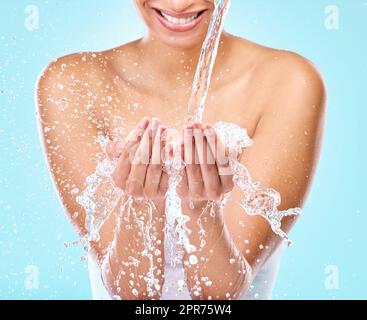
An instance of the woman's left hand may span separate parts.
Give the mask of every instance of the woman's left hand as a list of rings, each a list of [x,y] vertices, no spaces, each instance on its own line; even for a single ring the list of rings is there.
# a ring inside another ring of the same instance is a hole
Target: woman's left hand
[[[228,150],[213,127],[208,124],[203,125],[196,122],[194,125],[183,128],[183,138],[181,146],[181,155],[186,165],[182,173],[182,179],[177,188],[177,192],[182,200],[201,201],[221,201],[224,195],[234,189],[233,176],[229,163]]]

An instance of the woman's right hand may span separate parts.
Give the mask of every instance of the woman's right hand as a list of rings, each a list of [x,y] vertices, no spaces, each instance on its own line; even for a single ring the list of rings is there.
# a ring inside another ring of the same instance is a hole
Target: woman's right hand
[[[155,118],[151,119],[145,117],[129,134],[124,141],[115,141],[109,142],[106,148],[106,152],[109,157],[118,159],[117,165],[111,176],[116,186],[123,190],[127,194],[134,197],[149,200],[153,200],[164,199],[168,188],[168,177],[167,173],[163,171],[162,152],[166,145],[165,141],[166,131],[166,127],[162,126],[159,120]]]
[[[153,201],[154,205],[149,212],[145,202],[134,201],[128,206],[121,204],[117,208],[116,215],[124,216],[116,226],[115,238],[106,257],[102,277],[106,287],[111,296],[117,296],[125,300],[134,300],[159,299],[164,282],[164,268],[165,260],[163,255],[156,255],[156,252],[164,252],[164,235],[165,219],[163,219],[164,209],[164,200],[168,186],[168,176],[162,169],[161,151],[165,148],[165,127],[160,124],[160,120],[144,118],[128,135],[123,141],[114,141],[109,143],[106,148],[107,155],[111,158],[117,159],[115,168],[111,175],[116,187],[122,189],[127,196],[132,196],[135,201],[139,199]],[[146,281],[151,271],[151,266],[154,266],[154,284]],[[149,250],[146,244],[147,239],[146,231],[142,232],[142,228],[155,236],[150,239]],[[129,261],[132,257],[138,260],[138,265]],[[144,275],[141,279],[133,275]],[[131,208],[134,214],[127,213]]]

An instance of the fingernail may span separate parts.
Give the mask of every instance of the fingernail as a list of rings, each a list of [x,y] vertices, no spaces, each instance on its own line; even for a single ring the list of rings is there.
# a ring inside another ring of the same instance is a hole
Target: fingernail
[[[153,118],[152,121],[151,126],[152,130],[155,130],[153,131],[157,130],[159,123],[157,119],[155,118]]]
[[[160,135],[161,133],[161,138],[164,142],[167,138],[167,132],[166,127],[162,127],[161,131]]]
[[[203,132],[202,128],[201,127],[201,126],[197,127],[194,127],[193,132],[194,135],[197,136],[202,134]]]
[[[191,125],[187,127],[186,130],[187,134],[192,135],[194,133],[195,129],[195,125]]]
[[[204,133],[205,131],[205,134],[211,135],[209,134],[214,134],[214,128],[213,130],[212,126],[208,125],[205,127]]]
[[[147,128],[149,123],[149,119],[146,117],[140,122],[139,126],[141,129],[145,129]]]

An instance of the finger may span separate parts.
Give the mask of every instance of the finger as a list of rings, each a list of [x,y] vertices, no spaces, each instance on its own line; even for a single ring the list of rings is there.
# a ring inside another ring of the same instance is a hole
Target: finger
[[[125,142],[123,141],[110,141],[106,146],[105,152],[110,159],[116,159],[120,157],[121,153],[122,150],[125,144]]]
[[[199,159],[196,153],[195,140],[193,133],[194,131],[199,129],[201,125],[193,125],[195,126],[190,126],[185,129],[184,137],[184,141],[185,145],[184,152],[186,166],[186,170],[189,190],[190,196],[196,199],[203,197],[204,185],[203,180],[201,172],[200,164],[197,163]]]
[[[166,172],[162,172],[161,178],[160,180],[158,193],[160,197],[165,197],[168,190],[168,186],[169,178],[167,173]]]
[[[203,138],[199,140],[195,134],[196,148],[200,150],[201,148],[203,151],[201,156],[199,151],[200,162],[200,166],[203,178],[205,188],[205,192],[210,200],[218,200],[222,194],[221,189],[221,181],[219,176],[217,167],[214,156],[208,143],[208,139],[213,139],[213,133],[210,138],[209,134],[211,133],[207,130],[203,130],[202,133]]]
[[[148,127],[145,132],[137,150],[132,163],[130,174],[128,178],[127,185],[127,190],[130,195],[135,196],[141,196],[143,195],[145,179],[146,175],[147,168],[150,162],[152,149],[152,140],[155,135],[157,128],[158,130],[159,122],[155,117],[150,123]]]
[[[212,153],[214,155],[220,180],[222,189],[222,191],[227,192],[231,191],[233,188],[233,173],[229,163],[228,150],[225,146],[220,137],[213,127],[209,125],[205,125],[205,131],[208,132],[207,140]]]
[[[145,117],[139,123],[129,134],[124,140],[110,141],[106,146],[106,150],[105,150],[107,155],[110,159],[119,158],[121,155],[123,150],[126,146],[130,146],[134,144],[134,143],[138,143],[142,136],[149,123],[149,119]]]
[[[162,168],[161,153],[164,147],[164,135],[166,128],[160,125],[156,132],[153,143],[151,161],[147,169],[146,177],[145,182],[144,188],[145,194],[149,199],[157,195],[158,193],[159,186],[162,173]]]
[[[181,172],[181,180],[177,187],[177,194],[182,198],[187,198],[189,193],[188,182],[186,168],[185,166]],[[184,144],[182,141],[181,148],[181,153],[182,159],[184,162],[184,154],[185,150],[184,149]]]
[[[111,176],[116,186],[126,191],[126,183],[128,179],[131,169],[131,162],[134,157],[136,152],[139,145],[138,142],[140,139],[140,130],[146,130],[149,123],[149,119],[147,119],[139,124],[139,130],[133,130],[134,134],[130,134],[129,140],[128,142],[124,142],[124,146],[118,160],[116,167]]]

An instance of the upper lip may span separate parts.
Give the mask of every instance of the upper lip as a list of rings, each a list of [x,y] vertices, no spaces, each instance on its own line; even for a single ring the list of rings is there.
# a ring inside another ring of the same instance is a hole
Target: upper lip
[[[179,13],[171,11],[158,8],[152,8],[158,11],[162,12],[165,14],[175,18],[182,19],[189,18],[197,15],[207,10],[205,9],[204,9],[192,12],[184,13]]]

